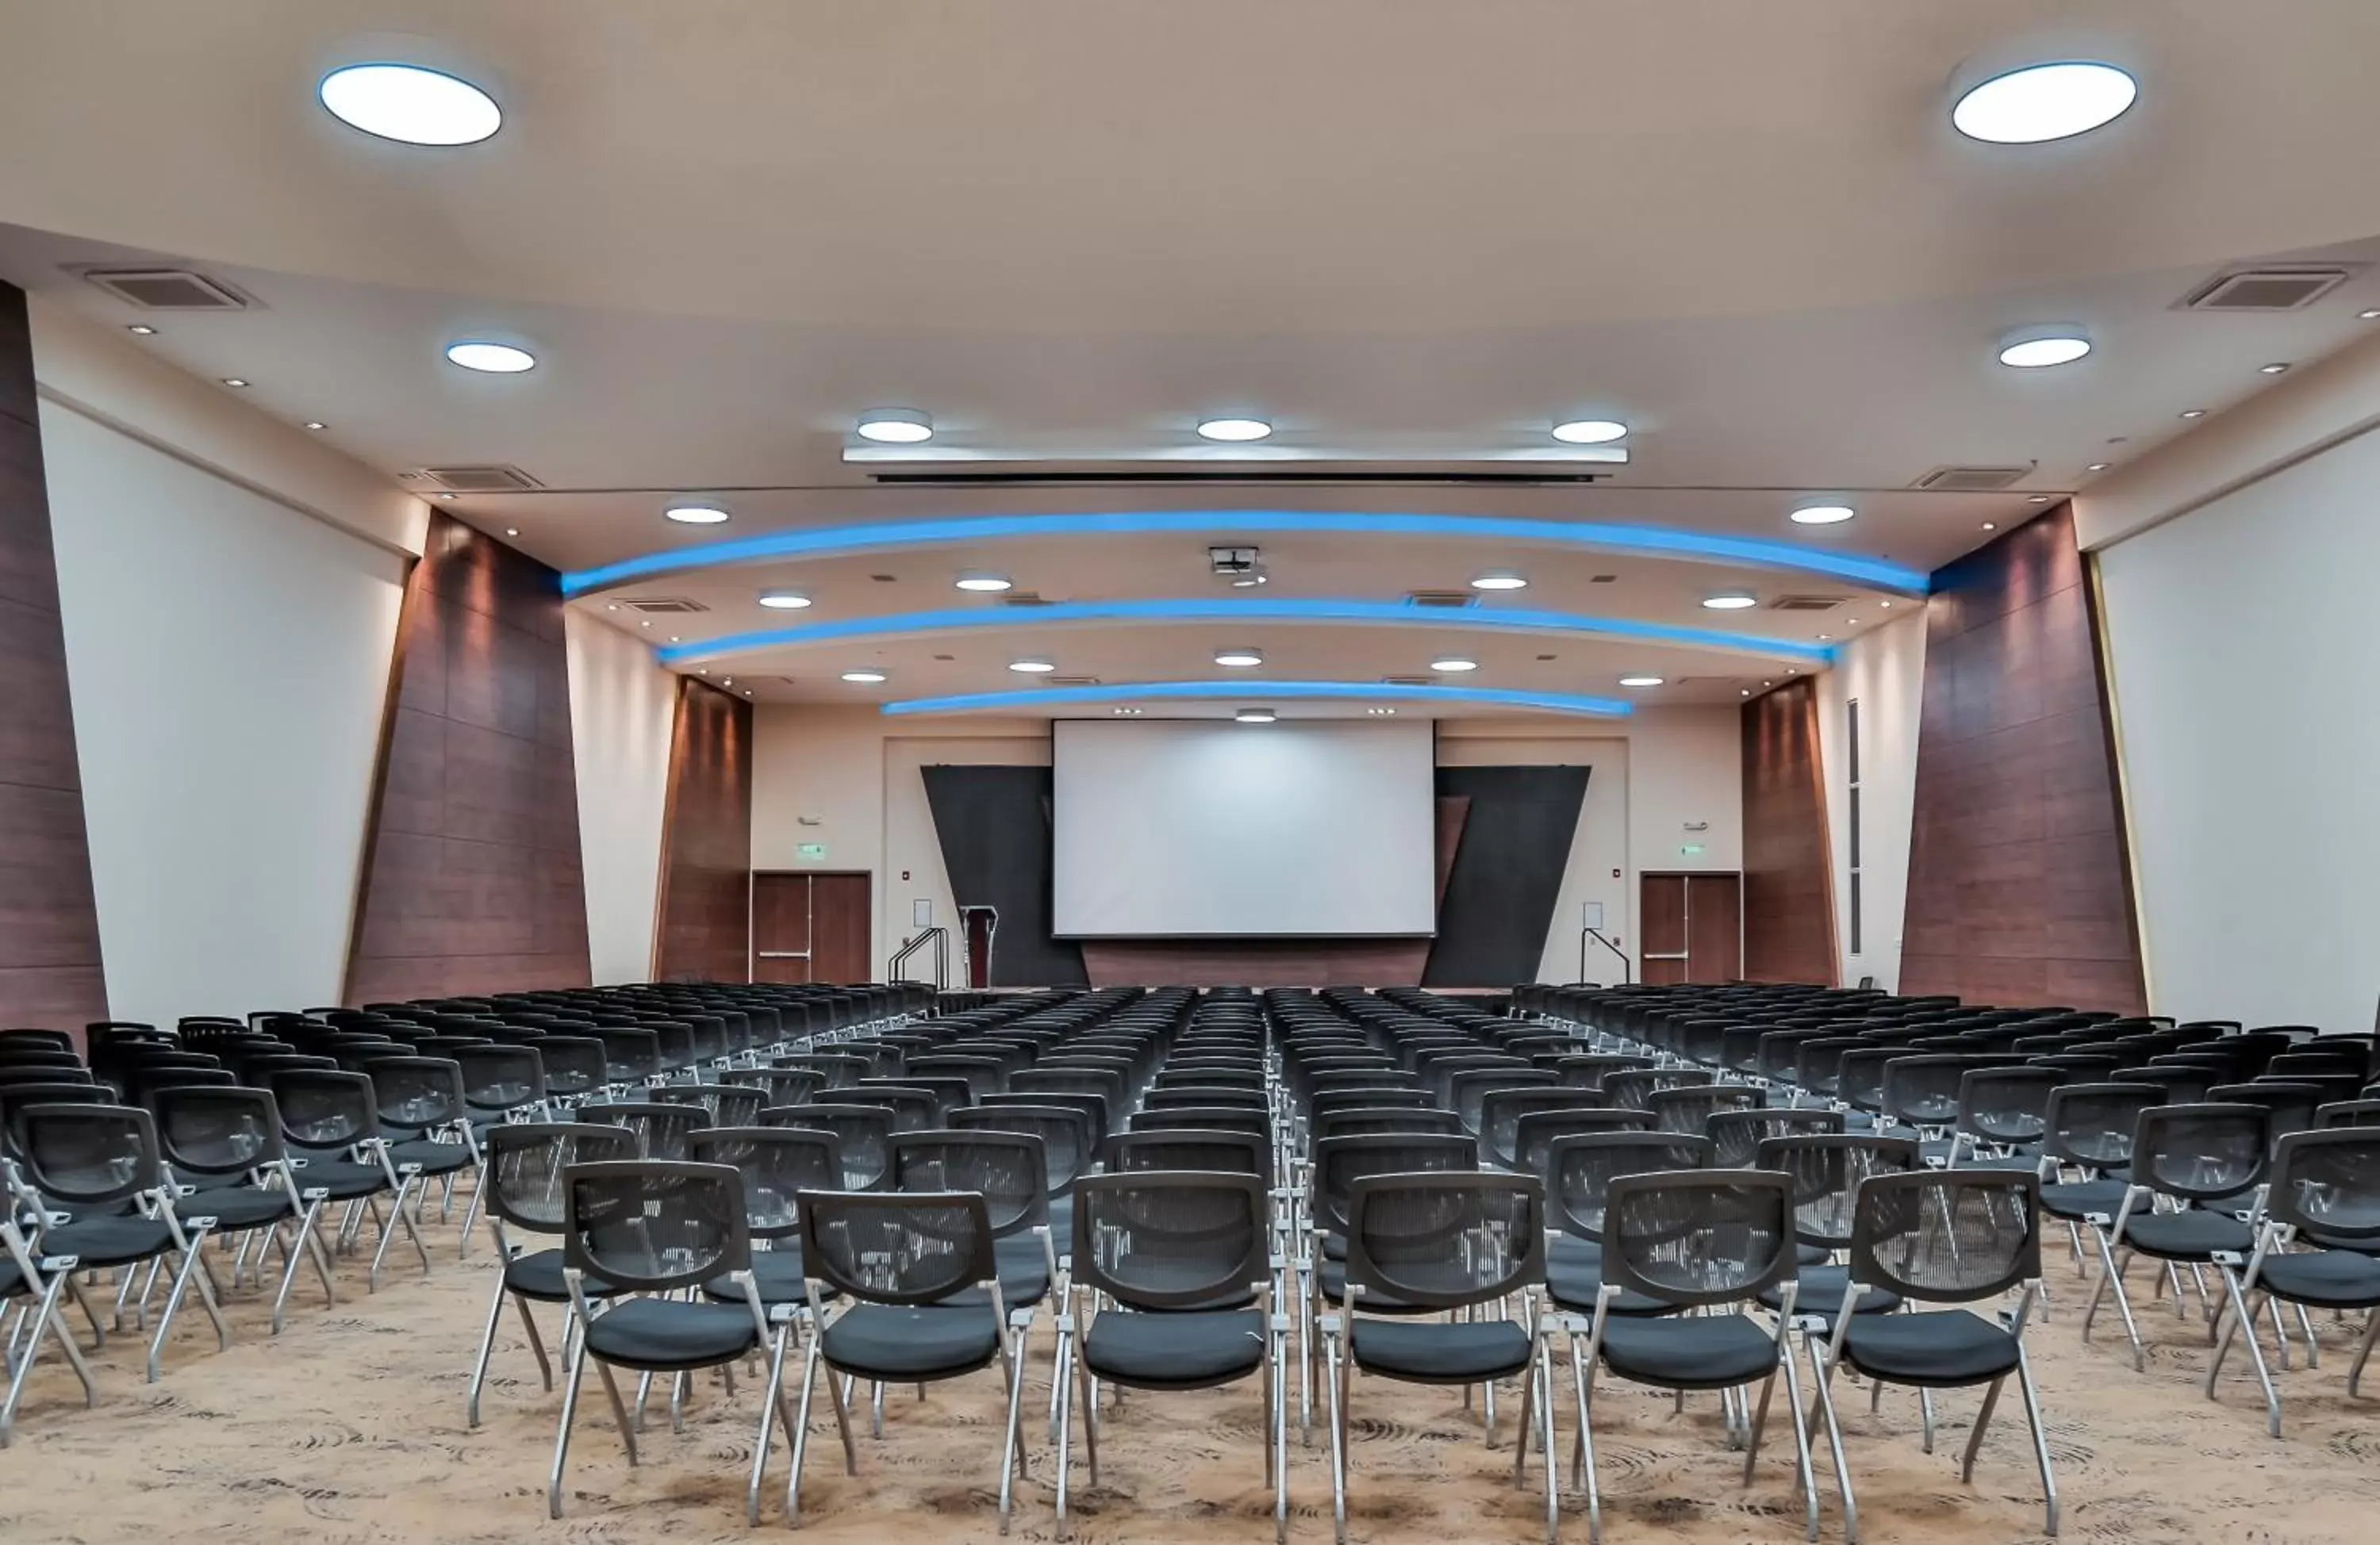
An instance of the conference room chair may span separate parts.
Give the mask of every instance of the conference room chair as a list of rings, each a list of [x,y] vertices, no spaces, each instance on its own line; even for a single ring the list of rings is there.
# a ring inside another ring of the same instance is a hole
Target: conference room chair
[[[695,1105],[701,1107],[713,1126],[742,1127],[757,1124],[761,1110],[770,1103],[767,1091],[736,1084],[735,1083],[676,1083],[656,1086],[650,1091],[650,1098],[658,1103]]]
[[[784,1418],[782,1373],[792,1313],[765,1308],[753,1282],[741,1175],[726,1165],[648,1159],[574,1163],[562,1172],[564,1280],[576,1326],[548,1488],[549,1516],[559,1519],[571,1429],[586,1362],[595,1361],[632,1467],[639,1462],[637,1430],[613,1370],[673,1378],[732,1365],[767,1348],[771,1373],[760,1395],[762,1416],[747,1485],[747,1523],[758,1522],[759,1484],[768,1462],[772,1418]],[[742,1302],[728,1304],[676,1297],[722,1277],[742,1288]],[[610,1288],[609,1293],[589,1293],[590,1280]]]
[[[1038,1307],[1060,1282],[1058,1253],[1049,1223],[1045,1160],[1041,1139],[1032,1134],[993,1130],[932,1130],[894,1134],[891,1145],[893,1191],[903,1193],[971,1192],[984,1197],[1002,1301],[1012,1313]],[[1021,1356],[1029,1333],[1029,1314],[1017,1325],[1014,1342]],[[953,1303],[972,1307],[971,1290],[962,1290]]]
[[[1791,1180],[1796,1237],[1796,1313],[1823,1320],[1828,1325],[1848,1301],[1856,1313],[1889,1313],[1900,1308],[1900,1299],[1881,1289],[1870,1288],[1854,1299],[1848,1296],[1849,1267],[1834,1262],[1835,1254],[1849,1248],[1855,1214],[1854,1201],[1859,1185],[1876,1175],[1911,1173],[1923,1166],[1920,1143],[1914,1139],[1864,1133],[1807,1133],[1769,1139],[1760,1142],[1753,1167],[1782,1173]],[[1764,1306],[1782,1313],[1782,1286],[1771,1286],[1759,1296]]]
[[[2065,1224],[2078,1275],[2087,1274],[2079,1228],[2095,1215],[2111,1216],[2122,1205],[2130,1186],[2127,1177],[2141,1112],[2165,1103],[2165,1091],[2156,1085],[2120,1083],[2064,1083],[2051,1092],[2045,1111],[2041,1144],[2043,1182],[2035,1197],[2041,1211]],[[2082,1176],[2073,1181],[2050,1178],[2072,1167]]]
[[[18,1226],[11,1208],[0,1208],[0,1348],[5,1348],[6,1392],[0,1398],[0,1449],[10,1442],[18,1406],[45,1340],[54,1340],[82,1384],[87,1407],[97,1406],[97,1383],[59,1309],[60,1299],[79,1262],[73,1256],[42,1252],[32,1246]]]
[[[1459,1117],[1451,1111],[1424,1107],[1392,1106],[1373,1107],[1361,1105],[1317,1113],[1309,1124],[1310,1141],[1317,1142],[1336,1137],[1415,1132],[1440,1134],[1460,1134],[1463,1129]]]
[[[858,1475],[857,1454],[844,1376],[878,1384],[920,1384],[959,1378],[999,1365],[1007,1394],[998,1485],[1000,1527],[1006,1532],[1022,1454],[1017,1436],[1024,1373],[1020,1325],[1004,1304],[999,1285],[997,1253],[986,1197],[978,1192],[866,1194],[809,1190],[797,1198],[811,1324],[820,1327],[807,1340],[798,1411],[791,1419],[793,1462],[784,1505],[789,1522],[799,1522],[799,1490],[807,1449],[808,1415],[821,1363],[848,1474]],[[823,1310],[830,1291],[851,1305],[830,1320]],[[949,1301],[971,1288],[979,1296],[972,1304]]]
[[[1720,1169],[1756,1168],[1761,1143],[1775,1139],[1842,1133],[1845,1129],[1845,1112],[1817,1107],[1762,1107],[1718,1111],[1707,1119],[1701,1132],[1712,1141],[1710,1167]]]
[[[727,1070],[720,1075],[722,1083],[759,1090],[761,1093],[763,1108],[806,1104],[819,1097],[826,1086],[826,1076],[816,1068],[760,1068]]]
[[[1522,1393],[1513,1472],[1515,1486],[1523,1485],[1533,1436],[1545,1459],[1545,1524],[1548,1545],[1558,1538],[1559,1503],[1547,1313],[1541,1301],[1545,1273],[1543,1190],[1535,1178],[1496,1173],[1402,1173],[1375,1174],[1356,1182],[1349,1199],[1343,1309],[1323,1322],[1335,1538],[1344,1545],[1348,1502],[1353,1372],[1401,1382],[1492,1388],[1497,1382],[1518,1377]],[[1483,1406],[1487,1436],[1493,1442],[1493,1401]],[[1523,1300],[1518,1317],[1507,1306],[1516,1296]]]
[[[806,1306],[807,1297],[798,1237],[798,1212],[795,1199],[800,1191],[836,1189],[843,1186],[844,1171],[839,1141],[832,1131],[795,1127],[743,1126],[699,1129],[687,1135],[688,1162],[727,1165],[741,1174],[748,1237],[754,1244],[749,1270],[762,1302],[773,1310],[780,1305]],[[721,1275],[702,1285],[704,1296],[715,1302],[742,1302],[741,1285]]]
[[[2316,1129],[2329,1129],[2337,1128],[2380,1125],[2380,1098],[2364,1098],[2335,1102],[2320,1106],[2316,1112]]]
[[[376,1291],[387,1252],[399,1228],[405,1231],[427,1273],[431,1261],[408,1203],[422,1176],[418,1166],[397,1161],[381,1128],[373,1083],[370,1076],[342,1069],[286,1068],[273,1072],[269,1082],[282,1125],[284,1144],[305,1189],[324,1190],[328,1202],[344,1204],[344,1214],[334,1236],[339,1249],[353,1249],[368,1216],[380,1233],[368,1279],[368,1290]],[[387,1198],[388,1214],[380,1213],[381,1199]]]
[[[684,1160],[687,1138],[695,1130],[710,1125],[709,1113],[698,1102],[674,1103],[648,1099],[589,1101],[579,1105],[575,1113],[577,1122],[618,1126],[631,1132],[638,1143],[638,1156],[657,1160]]]
[[[1127,1128],[1134,1132],[1168,1129],[1182,1129],[1242,1131],[1269,1139],[1272,1133],[1272,1119],[1269,1109],[1248,1105],[1184,1105],[1150,1108],[1133,1113]]]
[[[388,1140],[392,1162],[419,1170],[422,1195],[417,1199],[417,1214],[426,1203],[426,1190],[433,1181],[441,1188],[441,1219],[450,1218],[455,1178],[466,1172],[476,1174],[479,1158],[477,1136],[459,1064],[447,1057],[408,1056],[373,1059],[367,1066],[383,1137]],[[468,1255],[468,1213],[457,1253]]]
[[[763,1109],[759,1125],[771,1128],[787,1128],[829,1132],[835,1138],[843,1169],[842,1189],[856,1192],[870,1192],[890,1188],[892,1181],[891,1146],[893,1134],[893,1114],[883,1105],[855,1103],[815,1103],[806,1105]]]
[[[2041,1284],[2036,1177],[2019,1171],[1960,1168],[1874,1176],[1855,1191],[1845,1298],[1882,1290],[1904,1301],[1902,1313],[1837,1313],[1817,1358],[1818,1404],[1828,1435],[1844,1515],[1846,1545],[1858,1541],[1857,1508],[1845,1444],[1830,1389],[1836,1370],[1846,1367],[1875,1382],[1914,1386],[1925,1392],[1982,1385],[1985,1389],[1961,1459],[1961,1483],[1968,1483],[2006,1379],[2015,1376],[2024,1403],[2045,1497],[2046,1534],[2058,1535],[2059,1515],[2047,1439],[2022,1339]],[[2013,1290],[2020,1295],[2013,1310],[1989,1320],[1966,1307],[2001,1298]]]
[[[2147,1108],[2140,1114],[2125,1196],[2112,1213],[2093,1215],[2104,1271],[2082,1318],[2082,1337],[2088,1341],[2096,1310],[2111,1290],[2132,1347],[2135,1371],[2145,1371],[2145,1353],[2123,1276],[2136,1255],[2163,1263],[2178,1313],[2188,1313],[2179,1269],[2213,1267],[2220,1255],[2244,1256],[2255,1247],[2256,1234],[2245,1217],[2254,1210],[2255,1192],[2265,1177],[2272,1143],[2272,1112],[2260,1105],[2234,1102]],[[2211,1340],[2215,1305],[2206,1304]]]
[[[1709,1120],[1720,1114],[1755,1110],[1765,1106],[1767,1092],[1748,1084],[1707,1083],[1655,1090],[1645,1097],[1645,1108],[1653,1116],[1655,1129],[1692,1135],[1705,1135]]]
[[[546,1034],[530,1043],[539,1054],[544,1070],[550,1114],[561,1115],[581,1102],[601,1098],[610,1076],[609,1054],[602,1041],[590,1035]]]
[[[1488,1090],[1481,1094],[1475,1126],[1484,1164],[1506,1169],[1522,1170],[1521,1125],[1524,1118],[1535,1113],[1604,1108],[1601,1094],[1548,1081]]]
[[[261,1282],[272,1247],[279,1246],[284,1261],[273,1304],[272,1332],[280,1334],[301,1255],[312,1260],[329,1308],[337,1302],[328,1251],[318,1233],[319,1217],[329,1197],[325,1189],[302,1187],[288,1155],[275,1099],[268,1090],[241,1088],[183,1088],[159,1092],[153,1108],[162,1160],[175,1183],[196,1189],[175,1201],[180,1214],[212,1217],[216,1238],[236,1239],[231,1286],[239,1287],[251,1245],[257,1249],[255,1268]]]
[[[1159,1393],[1214,1388],[1260,1375],[1264,1413],[1265,1476],[1272,1490],[1276,1539],[1286,1540],[1288,1511],[1285,1383],[1288,1328],[1270,1273],[1270,1204],[1263,1177],[1226,1166],[1236,1155],[1183,1147],[1168,1152],[1173,1134],[1111,1139],[1110,1173],[1078,1185],[1072,1258],[1081,1263],[1062,1313],[1054,1378],[1063,1388],[1057,1441],[1056,1512],[1058,1536],[1067,1538],[1072,1412],[1079,1384],[1090,1484],[1099,1485],[1099,1382]],[[1172,1157],[1216,1162],[1166,1170]],[[1226,1138],[1183,1134],[1184,1142],[1226,1143]],[[1073,1307],[1076,1289],[1090,1295],[1084,1313]],[[1245,1156],[1261,1162],[1262,1145],[1250,1140]]]
[[[1619,1180],[1643,1174],[1668,1174],[1708,1168],[1714,1147],[1709,1138],[1646,1129],[1589,1131],[1557,1137],[1548,1146],[1542,1179],[1549,1238],[1546,1261],[1547,1295],[1554,1308],[1568,1314],[1591,1316],[1604,1304],[1602,1265],[1609,1190]],[[1672,1312],[1665,1302],[1624,1294],[1609,1302],[1610,1310],[1627,1316]]]
[[[956,1130],[999,1130],[1028,1133],[1041,1140],[1045,1172],[1047,1213],[1053,1238],[1063,1249],[1070,1248],[1072,1237],[1072,1195],[1077,1180],[1099,1162],[1101,1133],[1095,1137],[1092,1120],[1082,1108],[1069,1104],[1018,1104],[975,1106],[949,1113],[949,1125]]]

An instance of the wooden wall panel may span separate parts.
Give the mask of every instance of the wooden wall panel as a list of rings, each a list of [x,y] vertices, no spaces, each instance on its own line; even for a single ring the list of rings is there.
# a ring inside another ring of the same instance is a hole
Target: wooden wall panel
[[[751,704],[687,676],[681,680],[673,738],[662,845],[654,972],[661,980],[744,981],[750,969],[750,875],[753,735]]]
[[[0,1024],[79,1029],[85,1022],[108,1017],[40,441],[27,313],[22,291],[0,283]]]
[[[1742,706],[1743,838],[1743,974],[1746,980],[1835,984],[1838,972],[1831,887],[1831,860],[1817,727],[1815,682],[1805,676],[1753,699]]]
[[[1930,601],[1900,987],[1906,993],[1952,993],[1971,1002],[2020,1006],[2051,1004],[2144,1013],[2145,998],[2094,602],[2068,508],[2062,505],[1936,573]]]
[[[391,682],[391,697],[347,972],[346,998],[352,1003],[588,984],[589,966],[560,587],[555,572],[443,514],[432,515],[426,553],[408,576]]]

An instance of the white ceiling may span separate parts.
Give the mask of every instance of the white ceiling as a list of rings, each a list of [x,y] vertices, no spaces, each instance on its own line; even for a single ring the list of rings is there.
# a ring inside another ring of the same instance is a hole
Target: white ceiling
[[[2371,329],[2380,268],[2300,314],[2207,317],[2173,303],[2228,263],[2281,257],[2380,260],[2379,101],[2380,8],[2364,0],[1208,0],[1196,7],[1050,0],[860,6],[809,0],[576,0],[568,6],[346,0],[115,0],[106,6],[0,0],[0,277],[111,323],[139,315],[74,276],[78,265],[170,257],[233,284],[261,303],[237,316],[158,315],[150,348],[200,375],[252,380],[243,397],[395,476],[436,464],[515,463],[549,491],[443,505],[565,570],[759,530],[929,515],[1191,508],[1382,510],[1623,521],[1791,540],[1935,568],[2068,489],[2269,383],[2260,364],[2313,359]],[[1597,487],[1082,484],[990,489],[880,486],[842,458],[858,410],[898,402],[932,412],[941,445],[1143,450],[1184,442],[1197,416],[1238,409],[1274,417],[1285,441],[1485,454],[1541,446],[1554,418],[1608,415],[1632,423],[1631,462]],[[1390,540],[1270,542],[1278,595],[1387,598],[1509,561],[1532,573],[1527,606],[1754,632],[1804,621],[1699,611],[1705,587],[1859,593],[1769,573]],[[901,555],[892,586],[867,559],[680,576],[658,587],[707,599],[706,636],[759,625],[750,596],[766,583],[808,587],[822,619],[949,606],[951,572],[983,565],[1065,599],[1212,595],[1195,541],[1123,539]],[[2106,130],[2050,147],[1980,147],[1947,127],[1953,84],[2020,61],[2108,57],[2141,77],[2141,105]],[[483,146],[432,151],[377,142],[331,121],[310,96],[323,69],[371,57],[448,66],[497,94],[507,126]],[[1633,658],[1470,634],[1478,683],[1601,693]],[[1091,627],[1046,640],[1071,674],[1212,675],[1192,636]],[[888,642],[900,684],[998,688],[1022,635]],[[1409,649],[1404,632],[1310,628],[1255,641],[1305,670],[1368,681]],[[2080,366],[2017,373],[1992,359],[2010,328],[2079,321],[2099,345]],[[460,335],[517,338],[541,359],[526,377],[470,377],[439,356]],[[1949,462],[2034,466],[2009,494],[1928,496],[1910,482]],[[674,492],[711,492],[736,513],[725,532],[665,526],[657,513]],[[755,658],[772,675],[831,679],[840,644]],[[1783,518],[1814,495],[1854,503],[1858,521],[1817,530]],[[1739,672],[1740,657],[1685,656],[1676,675]]]

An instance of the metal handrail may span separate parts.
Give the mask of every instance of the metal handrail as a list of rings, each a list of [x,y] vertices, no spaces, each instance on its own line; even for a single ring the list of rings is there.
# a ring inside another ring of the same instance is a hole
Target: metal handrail
[[[930,925],[905,943],[892,958],[888,968],[888,976],[899,981],[901,970],[911,956],[929,942],[934,946],[935,966],[934,983],[938,992],[949,990],[947,976],[949,936],[947,930],[940,925]]]

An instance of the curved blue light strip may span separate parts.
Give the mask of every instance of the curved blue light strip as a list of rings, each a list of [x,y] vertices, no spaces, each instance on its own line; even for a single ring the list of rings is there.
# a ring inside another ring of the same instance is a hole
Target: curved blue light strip
[[[882,705],[881,713],[892,716],[1006,710],[1122,702],[1234,700],[1252,706],[1289,701],[1390,699],[1464,706],[1491,706],[1597,717],[1626,717],[1634,711],[1629,702],[1591,696],[1505,689],[1340,682],[1176,681],[1034,689],[892,701]]]
[[[1605,550],[1811,573],[1918,597],[1928,589],[1926,573],[1879,559],[1817,549],[1769,539],[1720,536],[1657,526],[1427,513],[1223,510],[965,516],[772,532],[657,552],[562,576],[563,593],[568,597],[657,574],[783,558],[815,558],[867,551],[976,543],[1023,537],[1165,534],[1238,535],[1314,533],[1482,539]]]
[[[807,623],[659,646],[655,653],[664,664],[771,648],[921,634],[1076,623],[1327,623],[1450,628],[1588,635],[1828,664],[1835,658],[1833,646],[1717,630],[1524,609],[1421,609],[1403,602],[1281,597],[1203,598],[1054,603],[1028,608],[962,608]]]

